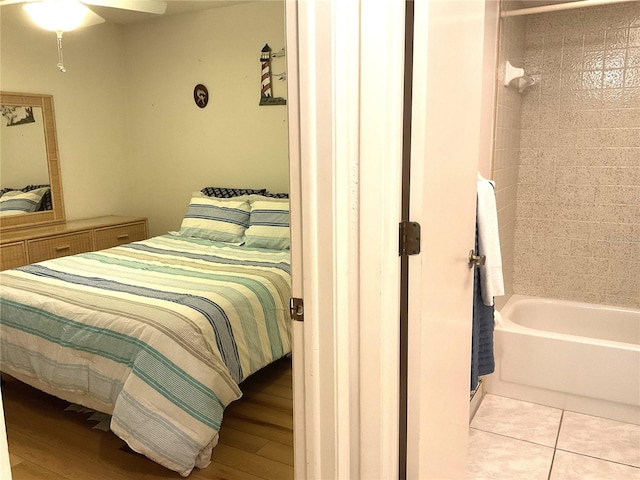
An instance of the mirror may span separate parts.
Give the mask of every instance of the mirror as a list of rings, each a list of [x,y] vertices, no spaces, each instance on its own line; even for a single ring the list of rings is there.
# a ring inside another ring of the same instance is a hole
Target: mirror
[[[29,213],[4,215],[0,216],[0,229],[4,230],[65,222],[65,217],[53,101],[52,95],[0,92],[0,121],[2,125],[0,129],[0,188],[8,188],[21,190],[29,186],[50,185],[51,209],[39,210]],[[48,199],[44,199],[43,205],[48,203]]]

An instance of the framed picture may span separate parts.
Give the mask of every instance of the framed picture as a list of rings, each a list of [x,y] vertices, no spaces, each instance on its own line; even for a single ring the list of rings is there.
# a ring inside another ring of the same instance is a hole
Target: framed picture
[[[6,120],[6,126],[12,126],[30,123],[34,123],[35,119],[33,114],[32,107],[22,106],[2,105],[0,108],[0,113]]]

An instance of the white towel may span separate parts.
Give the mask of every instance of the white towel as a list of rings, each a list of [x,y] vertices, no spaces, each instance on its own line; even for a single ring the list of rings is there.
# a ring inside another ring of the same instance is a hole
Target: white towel
[[[483,304],[490,306],[494,305],[494,297],[504,295],[504,284],[498,226],[497,210],[494,183],[479,176],[477,184],[477,218],[478,240],[478,255],[486,255],[485,266],[480,267],[480,275]]]

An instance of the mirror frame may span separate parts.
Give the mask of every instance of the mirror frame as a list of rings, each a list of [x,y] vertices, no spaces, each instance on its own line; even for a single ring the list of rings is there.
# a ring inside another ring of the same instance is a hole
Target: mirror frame
[[[65,222],[65,212],[62,189],[62,184],[55,119],[53,99],[53,95],[22,93],[0,92],[0,105],[11,105],[37,107],[42,108],[46,152],[52,200],[52,210],[0,217],[0,230],[6,230],[60,223]]]

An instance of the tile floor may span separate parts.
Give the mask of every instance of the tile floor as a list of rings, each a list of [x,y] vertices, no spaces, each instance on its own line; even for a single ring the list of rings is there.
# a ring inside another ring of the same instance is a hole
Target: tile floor
[[[640,480],[640,426],[623,423],[493,395],[486,394],[470,425],[469,455],[467,480],[538,480]]]

